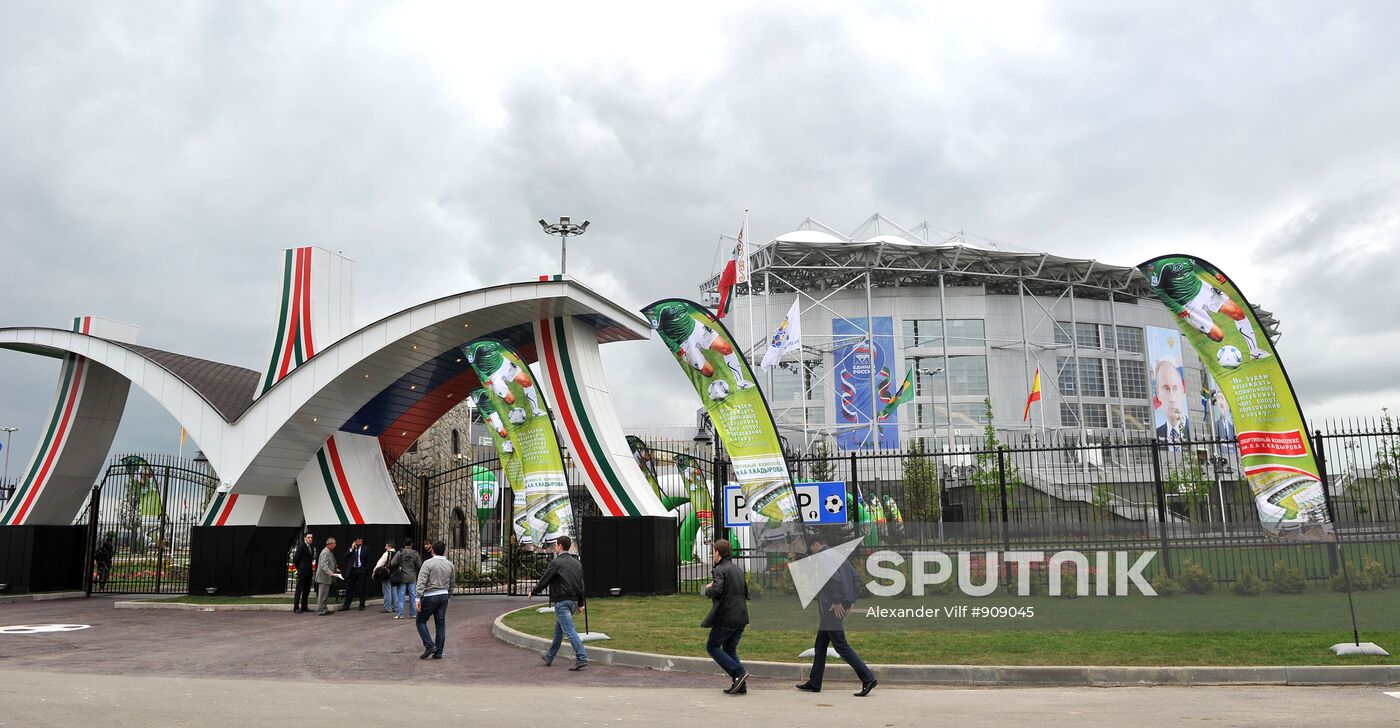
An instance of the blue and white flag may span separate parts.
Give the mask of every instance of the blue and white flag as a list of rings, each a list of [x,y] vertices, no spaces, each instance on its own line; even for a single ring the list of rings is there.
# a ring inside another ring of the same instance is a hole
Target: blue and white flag
[[[799,301],[795,299],[786,316],[771,336],[770,345],[761,362],[759,367],[766,369],[776,364],[786,352],[801,349],[801,335]]]

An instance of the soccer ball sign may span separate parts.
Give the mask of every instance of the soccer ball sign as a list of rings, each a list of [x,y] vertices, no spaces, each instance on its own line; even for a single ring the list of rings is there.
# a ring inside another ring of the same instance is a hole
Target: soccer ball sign
[[[723,379],[718,379],[711,383],[708,389],[709,398],[713,401],[720,401],[728,397],[730,393],[729,385]]]
[[[1241,365],[1243,361],[1243,356],[1240,350],[1236,347],[1232,345],[1227,345],[1220,347],[1217,351],[1217,360],[1220,365],[1227,368],[1235,368]]]
[[[827,512],[833,514],[840,513],[844,506],[844,499],[837,495],[828,495],[824,502],[824,506]]]
[[[509,420],[512,424],[519,425],[525,422],[526,418],[525,410],[519,406],[515,408],[511,409],[508,415]]]

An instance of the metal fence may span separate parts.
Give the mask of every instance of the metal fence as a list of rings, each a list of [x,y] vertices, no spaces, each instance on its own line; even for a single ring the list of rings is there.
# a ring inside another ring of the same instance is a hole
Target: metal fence
[[[1312,582],[1328,581],[1339,569],[1340,550],[1333,544],[1294,543],[1270,536],[1263,528],[1233,440],[1203,439],[1166,446],[1145,435],[1104,437],[1088,443],[1067,432],[1038,437],[1032,446],[1007,446],[1003,441],[1019,439],[1001,432],[998,436],[912,443],[902,452],[788,453],[788,462],[796,482],[845,481],[853,532],[867,534],[869,546],[889,538],[903,547],[982,551],[1088,549],[1159,550],[1161,567],[1174,577],[1188,558],[1220,583],[1231,583],[1247,570],[1267,582],[1277,564],[1300,571]],[[1383,564],[1392,579],[1400,574],[1400,434],[1388,419],[1369,423],[1328,423],[1328,432],[1316,432],[1311,439],[1323,467],[1329,511],[1349,562],[1371,557]],[[679,588],[693,592],[708,578],[708,564],[682,565]],[[728,481],[728,464],[722,450],[708,464],[716,484]],[[744,553],[746,539],[719,528]]]

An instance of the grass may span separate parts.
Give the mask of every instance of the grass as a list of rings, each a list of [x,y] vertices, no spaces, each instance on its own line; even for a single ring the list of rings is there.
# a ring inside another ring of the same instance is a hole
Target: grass
[[[920,630],[896,628],[847,632],[855,646],[867,662],[893,664],[1036,665],[1151,665],[1188,666],[1400,664],[1400,656],[1334,658],[1326,647],[1350,639],[1344,596],[1319,593],[1341,603],[1342,617],[1327,629],[1247,631],[1225,629],[1162,631],[1091,629]],[[612,639],[605,646],[610,648],[703,657],[706,631],[697,626],[709,609],[709,600],[693,595],[594,599],[589,610],[589,629],[607,633]],[[740,654],[748,659],[794,662],[801,651],[813,646],[811,629],[768,629],[755,622],[744,635]],[[1237,608],[1264,604],[1225,594],[1150,600],[1143,597],[1133,606],[1130,598],[1056,600],[1066,605],[1086,605],[1097,602],[1130,612],[1148,601],[1160,602],[1163,610],[1177,609],[1205,615],[1228,605]],[[507,625],[538,636],[552,636],[553,614],[537,614],[533,609],[508,615]],[[1400,652],[1400,629],[1364,631],[1362,638]],[[1292,607],[1306,609],[1316,606],[1303,595],[1263,595],[1249,599],[1285,601],[1293,598]],[[943,600],[976,603],[980,600],[948,596]],[[1198,624],[1215,625],[1210,619]]]
[[[152,601],[207,605],[261,604],[290,604],[292,600],[292,595],[280,596],[219,596],[197,595],[183,595],[157,599]]]

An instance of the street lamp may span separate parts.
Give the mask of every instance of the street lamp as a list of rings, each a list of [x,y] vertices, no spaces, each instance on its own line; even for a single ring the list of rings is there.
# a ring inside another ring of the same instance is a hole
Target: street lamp
[[[541,218],[538,223],[546,234],[559,236],[561,240],[561,275],[566,274],[566,246],[568,237],[582,235],[587,229],[590,223],[587,219],[580,224],[573,224],[568,216],[561,216],[558,223],[552,224]]]
[[[0,480],[0,485],[9,486],[8,473],[9,454],[11,447],[11,437],[13,433],[22,429],[18,427],[0,427],[0,431],[6,432],[6,441],[4,450],[5,454],[4,465],[3,480]]]

